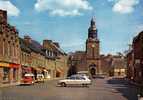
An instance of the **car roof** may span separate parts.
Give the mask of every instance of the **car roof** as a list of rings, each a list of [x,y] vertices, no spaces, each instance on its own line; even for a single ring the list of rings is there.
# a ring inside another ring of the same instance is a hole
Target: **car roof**
[[[34,76],[34,74],[26,74],[23,76]]]

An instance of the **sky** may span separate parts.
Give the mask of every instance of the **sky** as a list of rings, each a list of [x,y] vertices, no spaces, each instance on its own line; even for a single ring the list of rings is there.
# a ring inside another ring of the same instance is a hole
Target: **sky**
[[[22,37],[25,35],[29,35],[33,39],[39,41],[41,44],[43,39],[49,39],[60,43],[62,49],[67,52],[72,52],[81,50],[85,51],[85,44],[88,34],[88,30],[90,23],[91,18],[95,16],[96,26],[98,30],[98,37],[100,41],[100,46],[101,54],[114,54],[118,52],[123,52],[128,49],[128,45],[132,43],[133,37],[137,35],[141,31],[143,30],[143,0],[0,0],[0,9],[7,10],[8,14],[8,22],[12,25],[16,26],[17,30],[19,31],[19,35]]]

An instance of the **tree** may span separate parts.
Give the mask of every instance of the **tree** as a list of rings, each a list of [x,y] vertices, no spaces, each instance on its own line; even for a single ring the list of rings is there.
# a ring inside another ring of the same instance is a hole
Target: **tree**
[[[75,65],[71,65],[68,71],[68,76],[67,74],[68,77],[72,75],[77,74],[77,69]]]

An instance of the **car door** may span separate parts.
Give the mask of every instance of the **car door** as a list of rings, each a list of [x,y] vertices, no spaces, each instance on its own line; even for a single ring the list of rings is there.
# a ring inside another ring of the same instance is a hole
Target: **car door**
[[[82,81],[81,77],[77,76],[75,82],[75,84],[80,85],[81,85],[83,81]]]
[[[75,77],[73,76],[69,77],[67,80],[67,84],[69,85],[73,85],[75,82]]]

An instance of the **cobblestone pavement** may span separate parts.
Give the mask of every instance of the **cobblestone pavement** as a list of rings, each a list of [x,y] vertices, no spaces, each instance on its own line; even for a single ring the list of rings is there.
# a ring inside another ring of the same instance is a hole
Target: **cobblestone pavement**
[[[43,83],[36,83],[35,85],[27,86],[17,86],[4,88],[0,88],[0,100],[137,100],[137,91],[135,87],[127,84],[127,82],[122,79],[110,79],[107,78],[103,79],[97,79],[93,80],[92,85],[88,87],[57,87],[56,85],[57,81],[56,80]]]

